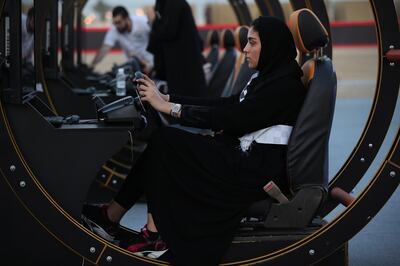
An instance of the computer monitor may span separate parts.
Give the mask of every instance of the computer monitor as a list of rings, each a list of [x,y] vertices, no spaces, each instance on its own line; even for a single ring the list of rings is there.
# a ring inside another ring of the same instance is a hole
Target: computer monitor
[[[21,24],[20,28],[21,36],[21,69],[22,95],[26,94],[36,90],[35,58],[35,17],[34,0],[23,0],[21,8]]]

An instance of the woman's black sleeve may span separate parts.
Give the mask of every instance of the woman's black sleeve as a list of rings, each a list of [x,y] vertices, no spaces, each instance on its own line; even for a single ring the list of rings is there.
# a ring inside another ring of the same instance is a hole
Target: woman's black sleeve
[[[188,105],[209,106],[221,106],[229,104],[232,104],[239,101],[239,94],[226,98],[205,98],[191,97],[174,95],[170,95],[170,102],[183,104]]]
[[[291,95],[290,90],[280,89],[262,93],[246,98],[243,102],[220,106],[203,106],[183,105],[181,115],[180,122],[182,125],[201,128],[210,129],[217,131],[223,131],[228,134],[239,136],[264,128],[274,125],[279,122],[278,118],[286,115],[284,113],[293,112],[293,106],[298,105],[298,97]]]

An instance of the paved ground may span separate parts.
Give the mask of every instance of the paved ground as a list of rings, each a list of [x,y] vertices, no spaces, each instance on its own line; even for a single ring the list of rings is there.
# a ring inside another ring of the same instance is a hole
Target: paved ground
[[[400,244],[399,240],[400,236],[400,196],[399,189],[397,189],[385,206],[381,210],[364,229],[357,234],[350,242],[349,247],[350,266],[391,266],[400,265]],[[354,98],[356,99],[338,99],[330,143],[330,177],[334,176],[351,152],[362,131],[370,109],[372,100],[368,98],[364,99]],[[400,122],[400,98],[398,98],[398,102],[389,132],[376,158],[360,183],[354,190],[354,196],[358,195],[365,187],[370,180],[374,175],[384,159],[399,128]],[[334,214],[327,218],[333,218]]]
[[[338,78],[338,97],[330,143],[330,177],[334,176],[343,164],[354,147],[364,127],[370,110],[376,82],[377,70],[377,48],[364,48],[342,49],[334,49],[333,56]],[[350,242],[349,254],[351,266],[372,266],[385,265],[389,266],[400,265],[400,240],[400,215],[400,194],[398,190],[374,219],[358,234]],[[386,154],[400,125],[400,107],[397,106],[391,128],[383,145],[377,157],[360,184],[354,191],[355,196],[362,190],[376,171]],[[135,229],[140,228],[145,222],[146,209],[144,205],[138,205],[127,214],[122,223]],[[119,63],[123,61],[123,56],[116,54],[110,54],[102,64],[98,66],[98,70],[104,70],[109,68],[113,62]],[[336,215],[332,213],[327,219],[331,219]],[[91,61],[92,56],[86,58]],[[338,209],[336,214],[342,210]]]

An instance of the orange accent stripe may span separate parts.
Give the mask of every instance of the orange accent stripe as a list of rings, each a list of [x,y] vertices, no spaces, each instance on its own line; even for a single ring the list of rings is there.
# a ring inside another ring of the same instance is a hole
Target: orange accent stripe
[[[367,27],[376,25],[374,20],[363,20],[361,21],[332,21],[330,24],[331,27]]]
[[[394,61],[399,62],[400,60],[400,49],[391,49],[393,50],[389,50],[386,54],[386,58],[390,61]]]

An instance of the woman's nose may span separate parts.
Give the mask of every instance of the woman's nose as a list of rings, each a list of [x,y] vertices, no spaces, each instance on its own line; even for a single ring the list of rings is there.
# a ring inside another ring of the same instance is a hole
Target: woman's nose
[[[248,52],[248,44],[246,44],[245,49],[244,47],[243,51],[246,55]]]

